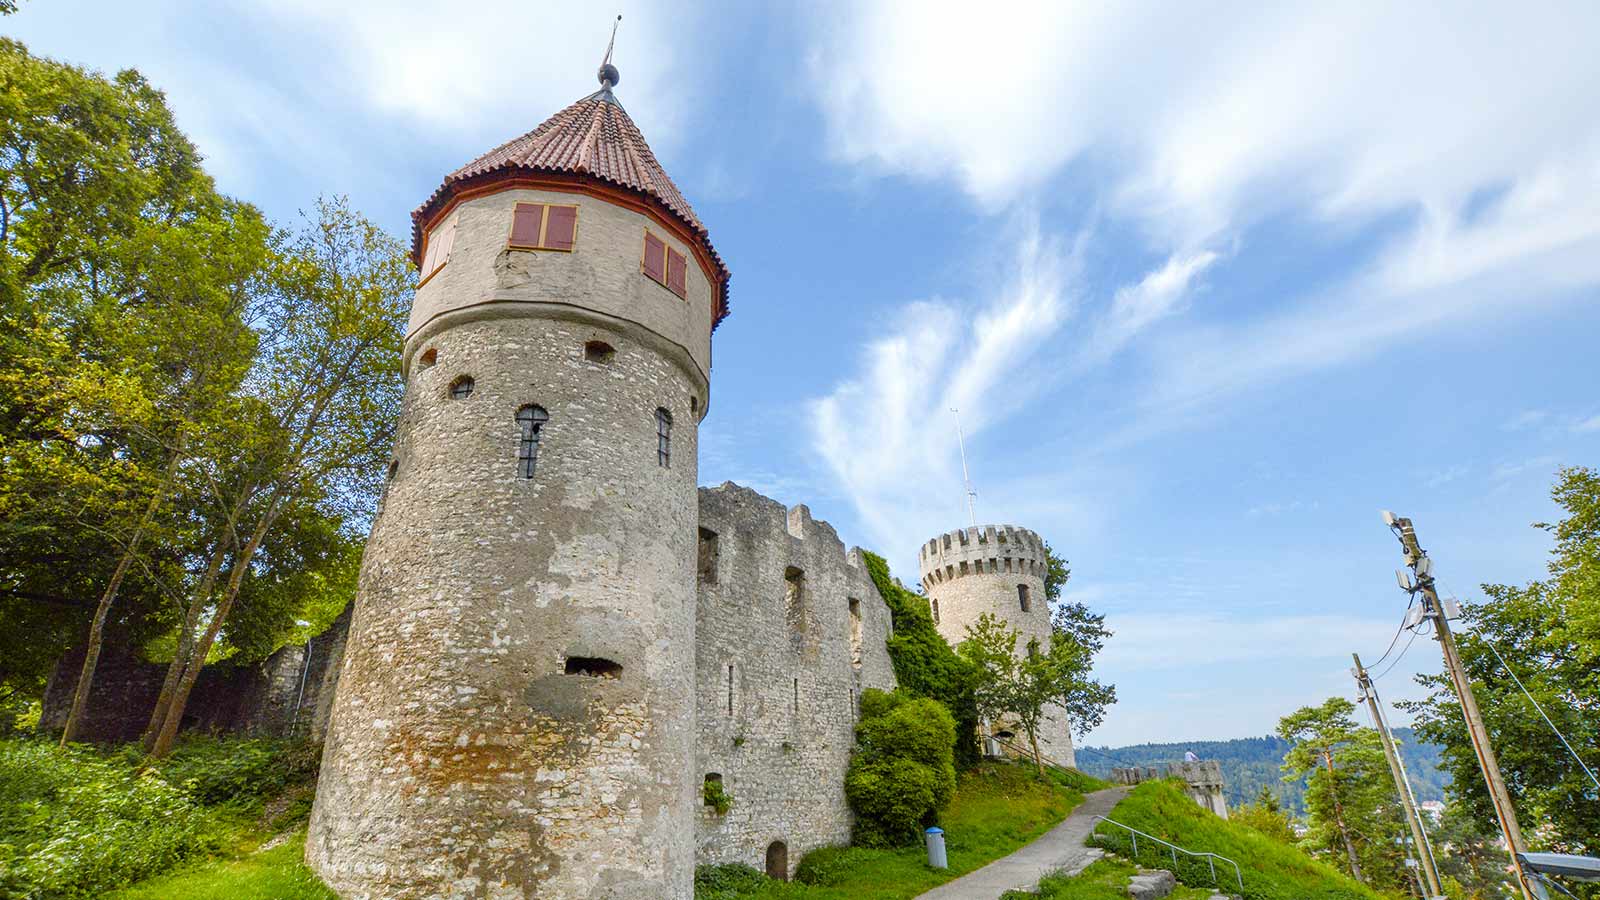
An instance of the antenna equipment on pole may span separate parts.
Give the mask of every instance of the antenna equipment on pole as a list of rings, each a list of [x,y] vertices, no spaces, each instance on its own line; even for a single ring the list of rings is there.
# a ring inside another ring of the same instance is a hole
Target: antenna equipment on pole
[[[976,519],[974,502],[976,495],[971,482],[964,450],[964,436],[957,407],[951,407],[951,411],[955,416],[958,435],[958,446],[960,450],[962,464],[964,485],[969,513],[970,524],[975,528],[978,524]]]

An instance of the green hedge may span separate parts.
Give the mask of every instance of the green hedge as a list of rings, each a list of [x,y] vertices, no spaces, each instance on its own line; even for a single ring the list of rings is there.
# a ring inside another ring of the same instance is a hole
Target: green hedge
[[[1195,852],[1211,852],[1234,860],[1242,870],[1244,900],[1381,900],[1385,896],[1349,878],[1338,870],[1313,858],[1296,848],[1279,843],[1242,824],[1227,821],[1203,809],[1186,795],[1182,782],[1168,780],[1142,783],[1115,807],[1110,818]],[[1166,848],[1140,840],[1138,857],[1134,858],[1128,831],[1101,822],[1095,831],[1097,844],[1143,865],[1172,869],[1182,883],[1196,887],[1213,885],[1207,861],[1179,855],[1175,866]],[[1223,892],[1241,894],[1232,867],[1219,861],[1216,867]]]
[[[892,694],[868,688],[861,698],[861,719],[856,727],[856,747],[845,780],[845,793],[857,816],[852,843],[868,847],[898,847],[917,843],[922,828],[949,803],[957,784],[952,752],[956,727],[946,708],[935,700],[898,691]]]
[[[931,698],[943,704],[953,717],[956,729],[955,764],[963,771],[981,761],[978,742],[978,719],[973,692],[975,673],[970,664],[961,658],[938,632],[932,620],[928,600],[896,583],[890,574],[887,562],[877,554],[862,551],[866,567],[891,613],[894,634],[886,643],[899,688],[917,696]]]

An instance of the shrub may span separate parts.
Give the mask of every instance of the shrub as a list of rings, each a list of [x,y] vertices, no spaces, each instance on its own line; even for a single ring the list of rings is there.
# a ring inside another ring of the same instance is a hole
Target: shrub
[[[811,851],[802,858],[796,869],[795,880],[804,884],[816,886],[834,886],[844,881],[860,867],[871,864],[879,854],[870,850],[845,846],[826,846]]]
[[[63,750],[44,740],[0,740],[0,896],[23,898],[69,898],[99,896],[109,890],[165,869],[186,857],[217,849],[230,833],[218,817],[155,771],[141,772],[76,745]]]
[[[956,786],[953,753],[956,731],[954,721],[943,704],[925,697],[911,697],[898,690],[893,695],[870,689],[862,693],[862,718],[856,729],[857,747],[846,776],[846,795],[857,815],[854,844],[871,847],[909,846],[918,840],[920,826],[931,822],[937,812],[947,806]]]
[[[703,801],[705,805],[713,808],[718,815],[725,815],[733,804],[732,797],[727,793],[723,783],[720,779],[707,779],[703,785]]]
[[[887,646],[899,688],[915,696],[932,698],[942,703],[953,717],[957,736],[955,747],[956,764],[964,770],[979,763],[978,720],[973,692],[975,674],[970,664],[958,655],[938,632],[932,620],[927,599],[897,584],[890,575],[887,562],[875,554],[864,551],[862,555],[868,571],[891,613],[894,632]]]
[[[694,886],[694,900],[736,900],[760,888],[767,880],[766,876],[752,867],[743,864],[700,865],[695,869]]]
[[[154,767],[168,782],[182,787],[198,802],[208,805],[235,802],[252,804],[291,785],[310,781],[316,774],[320,754],[317,746],[306,742],[208,737],[196,736],[185,740],[167,757],[154,763]],[[134,766],[141,758],[137,745],[130,745],[122,757]]]

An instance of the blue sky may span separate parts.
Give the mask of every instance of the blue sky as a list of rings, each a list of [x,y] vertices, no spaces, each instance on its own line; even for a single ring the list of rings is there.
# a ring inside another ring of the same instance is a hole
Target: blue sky
[[[1528,524],[1554,516],[1547,490],[1558,465],[1600,465],[1600,94],[1600,8],[1591,3],[1251,5],[1095,4],[643,4],[626,3],[618,42],[619,96],[704,221],[733,272],[731,317],[716,334],[712,410],[702,430],[701,482],[741,481],[831,521],[848,541],[880,550],[911,583],[917,542],[967,522],[950,406],[962,408],[981,521],[1027,525],[1045,535],[1073,564],[1070,595],[1105,613],[1116,632],[1100,667],[1122,695],[1092,743],[1222,738],[1267,733],[1293,707],[1351,691],[1348,654],[1380,655],[1406,604],[1392,579],[1399,553],[1377,512],[1387,507],[1414,518],[1448,589],[1469,600],[1483,581],[1520,582],[1542,574],[1548,542]],[[586,5],[480,0],[469,14],[441,4],[293,1],[265,4],[27,0],[0,28],[41,53],[107,71],[136,66],[163,89],[224,189],[289,222],[320,193],[339,192],[398,234],[445,173],[591,91],[613,12]],[[1438,666],[1437,646],[1423,638],[1380,684],[1391,699],[1415,694],[1405,676]]]

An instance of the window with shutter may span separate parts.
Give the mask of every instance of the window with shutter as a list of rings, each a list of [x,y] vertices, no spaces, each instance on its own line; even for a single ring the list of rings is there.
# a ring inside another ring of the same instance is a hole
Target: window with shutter
[[[548,207],[544,237],[541,246],[548,250],[572,251],[574,245],[578,211],[576,206],[553,206]]]
[[[420,274],[421,282],[425,282],[447,262],[452,248],[456,224],[456,217],[452,217],[437,228],[426,239],[423,263]]]
[[[507,247],[529,250],[553,250],[569,252],[574,248],[578,214],[578,206],[530,203],[516,203]]]
[[[667,253],[667,273],[666,286],[681,298],[686,298],[686,257],[668,248]]]
[[[517,203],[514,208],[511,232],[508,245],[517,248],[536,248],[540,246],[540,238],[545,208],[544,204]]]
[[[665,273],[666,263],[665,256],[667,248],[663,241],[647,230],[644,239],[643,257],[641,265],[645,275],[658,283],[665,283]]]

